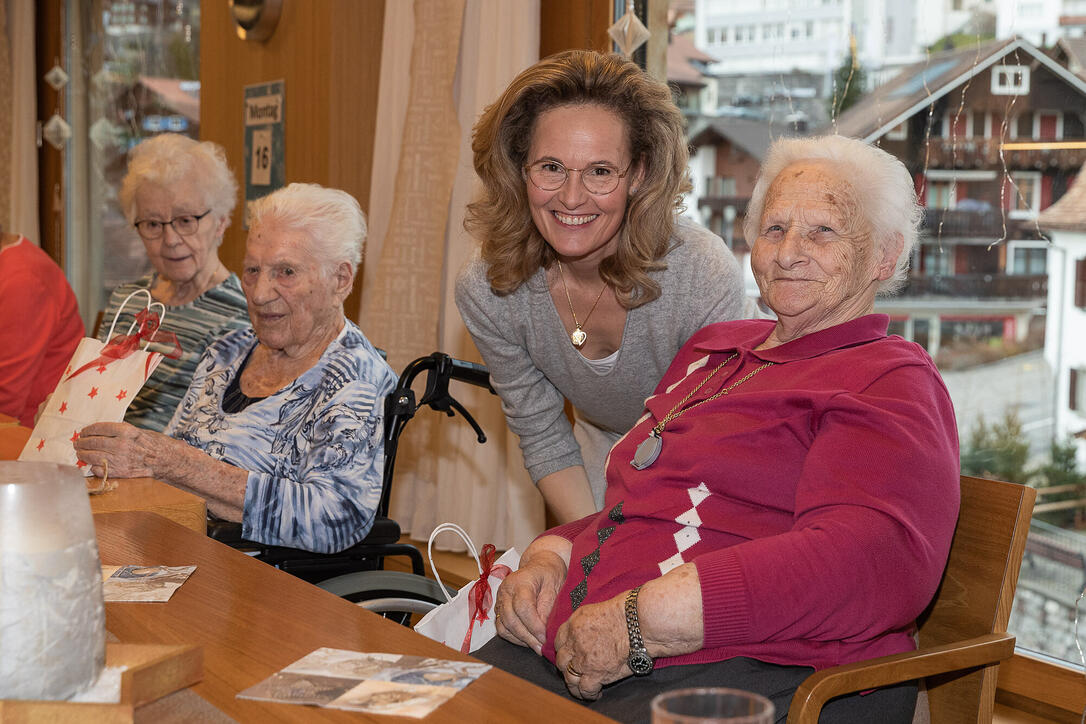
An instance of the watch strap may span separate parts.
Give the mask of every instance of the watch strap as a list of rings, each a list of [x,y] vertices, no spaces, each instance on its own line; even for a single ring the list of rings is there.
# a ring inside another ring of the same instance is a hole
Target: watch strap
[[[636,675],[643,676],[649,674],[653,670],[655,662],[648,654],[640,629],[637,607],[637,601],[641,586],[637,586],[627,594],[624,607],[630,646],[630,652],[628,656],[627,663],[631,670]]]

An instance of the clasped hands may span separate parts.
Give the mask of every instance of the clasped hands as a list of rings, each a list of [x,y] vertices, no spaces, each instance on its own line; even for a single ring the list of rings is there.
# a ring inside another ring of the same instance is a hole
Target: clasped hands
[[[556,651],[555,662],[571,694],[586,701],[600,698],[603,685],[622,679],[633,674],[625,662],[629,651],[629,640],[625,622],[624,593],[606,601],[580,606],[556,633],[555,644]],[[567,574],[567,566],[560,556],[550,551],[540,551],[522,563],[520,568],[506,577],[498,591],[494,609],[497,632],[505,639],[515,644],[528,647],[540,655],[546,636],[546,623]]]

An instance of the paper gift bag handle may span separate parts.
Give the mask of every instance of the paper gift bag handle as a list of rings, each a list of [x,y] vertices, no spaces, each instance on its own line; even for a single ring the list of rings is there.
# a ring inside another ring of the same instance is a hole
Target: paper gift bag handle
[[[480,577],[482,574],[482,568],[478,554],[468,534],[458,525],[454,523],[444,523],[437,526],[430,535],[427,548],[427,555],[431,565],[432,570],[441,590],[449,603],[453,600],[441,579],[437,566],[434,565],[432,557],[432,548],[434,540],[439,533],[447,531],[455,533],[464,541],[476,563]]]
[[[161,309],[159,316],[158,328],[164,323],[166,314],[166,308],[164,303],[153,300],[149,289],[137,289],[128,295],[124,300],[118,309],[113,320],[106,340],[110,342],[113,338],[116,325],[129,301],[136,295],[146,295],[147,300],[144,309],[151,310],[157,307]],[[130,325],[126,334],[131,335],[140,321],[136,318]],[[148,339],[145,342],[148,346],[152,340]]]

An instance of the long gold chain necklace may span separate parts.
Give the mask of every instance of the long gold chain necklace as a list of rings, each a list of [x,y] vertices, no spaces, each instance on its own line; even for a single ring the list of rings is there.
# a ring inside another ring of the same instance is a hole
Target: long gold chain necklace
[[[559,259],[558,264],[558,269],[560,278],[575,326],[574,330],[569,334],[570,340],[574,347],[580,349],[585,343],[587,336],[583,328],[594,311],[607,287],[605,282],[590,310],[585,317],[583,323],[578,321],[567,286],[565,281],[561,263]]]
[[[720,370],[730,362],[738,357],[738,353],[734,353],[715,368],[692,390],[667,413],[650,431],[646,438],[638,446],[631,462],[632,466],[639,470],[646,469],[656,461],[662,451],[662,435],[668,423],[682,415],[688,411],[726,395],[767,367],[772,366],[774,362],[766,362],[726,388],[707,398],[685,408],[682,407]]]

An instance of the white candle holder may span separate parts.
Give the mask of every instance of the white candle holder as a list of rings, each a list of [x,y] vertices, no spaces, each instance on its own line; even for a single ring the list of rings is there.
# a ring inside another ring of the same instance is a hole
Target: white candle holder
[[[105,632],[100,559],[84,478],[76,468],[48,463],[5,461],[0,462],[0,699],[64,699],[95,682],[105,662]]]

